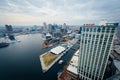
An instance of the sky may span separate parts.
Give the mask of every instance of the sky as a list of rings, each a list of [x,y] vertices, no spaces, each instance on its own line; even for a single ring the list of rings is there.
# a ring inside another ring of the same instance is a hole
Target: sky
[[[65,23],[71,25],[81,25],[87,23],[95,23],[95,24],[99,23],[100,20],[105,19],[111,22],[120,22],[120,1],[118,0],[0,0],[0,25],[8,24],[15,25],[38,25],[43,24],[43,22],[49,23],[53,24],[51,23],[61,24]]]

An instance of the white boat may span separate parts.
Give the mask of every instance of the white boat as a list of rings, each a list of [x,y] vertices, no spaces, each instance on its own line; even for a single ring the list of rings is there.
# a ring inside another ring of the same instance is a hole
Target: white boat
[[[60,59],[59,64],[62,64],[63,62],[63,60],[61,60]]]
[[[17,40],[17,42],[22,42],[19,40]]]

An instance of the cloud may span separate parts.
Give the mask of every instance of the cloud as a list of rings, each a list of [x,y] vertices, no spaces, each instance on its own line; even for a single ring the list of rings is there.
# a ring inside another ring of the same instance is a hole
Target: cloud
[[[0,7],[0,24],[10,23],[13,24],[33,24],[39,24],[45,21],[45,22],[50,23],[56,23],[60,24],[66,22],[64,23],[72,24],[76,24],[91,23],[95,22],[95,23],[102,19],[106,19],[110,21],[115,21],[120,22],[120,6],[119,0],[108,0],[110,1],[102,0],[46,0],[23,0],[25,1],[17,0],[1,0]]]

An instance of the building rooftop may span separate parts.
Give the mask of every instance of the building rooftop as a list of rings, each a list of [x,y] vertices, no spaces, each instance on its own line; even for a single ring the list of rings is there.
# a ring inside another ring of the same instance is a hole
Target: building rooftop
[[[65,47],[59,46],[57,47],[56,47],[50,50],[52,51],[49,51],[55,54],[59,54],[65,50]]]
[[[52,37],[53,36],[49,33],[47,33],[46,36],[48,36]]]
[[[120,24],[118,23],[113,23],[109,22],[109,23],[104,22],[103,24],[103,22],[98,25],[92,24],[84,24],[83,27],[116,27]]]
[[[120,71],[120,61],[116,60],[114,60],[114,64],[116,68]]]
[[[78,49],[75,53],[75,56],[78,56],[79,52],[79,51]]]
[[[120,54],[120,45],[115,45],[114,48],[115,51]]]
[[[77,70],[78,62],[78,56],[79,50],[77,50],[73,56],[67,69],[69,71],[75,74],[78,74]]]

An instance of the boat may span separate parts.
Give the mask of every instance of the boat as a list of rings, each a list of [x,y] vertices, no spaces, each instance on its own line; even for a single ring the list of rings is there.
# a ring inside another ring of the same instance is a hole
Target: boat
[[[6,47],[9,46],[9,43],[5,42],[1,42],[0,44],[0,48]]]
[[[20,42],[22,41],[17,41]]]
[[[19,40],[17,40],[17,42],[22,42]]]
[[[63,62],[63,60],[61,60],[57,63],[62,64]]]

